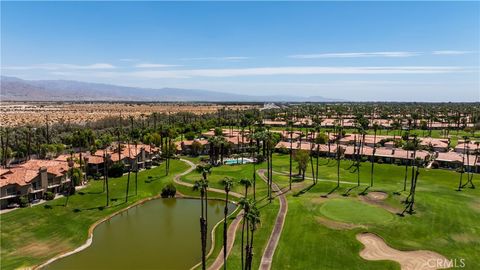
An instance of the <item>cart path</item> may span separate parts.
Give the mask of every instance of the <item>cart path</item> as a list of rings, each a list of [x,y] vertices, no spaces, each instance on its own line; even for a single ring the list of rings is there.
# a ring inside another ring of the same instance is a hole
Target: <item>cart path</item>
[[[174,182],[180,185],[193,188],[194,185],[191,183],[185,182],[181,180],[181,177],[186,175],[195,170],[196,166],[194,163],[188,160],[184,159],[179,159],[182,161],[186,163],[190,166],[190,168],[183,172],[174,176]],[[225,194],[225,191],[221,189],[213,188],[209,187],[208,190],[209,191],[218,193]],[[237,198],[241,198],[244,196],[240,194],[235,192],[229,192],[229,195],[233,196]]]
[[[236,217],[231,223],[228,228],[227,233],[227,259],[234,245],[236,232],[243,218],[243,210],[241,210],[237,215]],[[224,248],[222,247],[217,257],[210,267],[207,269],[212,270],[217,270],[221,269],[224,263],[223,252]]]
[[[281,191],[277,184],[272,182],[272,191],[277,192],[280,204],[279,210],[277,215],[274,227],[270,236],[266,247],[262,256],[259,269],[262,270],[267,270],[271,269],[272,260],[282,232],[286,216],[288,209],[288,204],[284,192]],[[256,171],[262,179],[267,183],[267,178],[265,175],[265,169],[260,169]]]

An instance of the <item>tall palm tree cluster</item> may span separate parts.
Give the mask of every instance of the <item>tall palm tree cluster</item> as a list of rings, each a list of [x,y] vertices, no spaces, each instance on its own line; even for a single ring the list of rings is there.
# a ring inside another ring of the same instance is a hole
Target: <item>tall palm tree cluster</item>
[[[225,193],[224,219],[223,224],[223,268],[227,269],[227,252],[228,233],[227,229],[229,208],[228,205],[230,202],[229,195],[234,185],[237,184],[244,186],[244,194],[239,203],[242,210],[241,254],[241,261],[242,269],[251,269],[253,255],[254,233],[260,220],[260,213],[256,205],[255,199],[249,197],[248,190],[253,184],[252,180],[245,178],[235,181],[234,179],[226,177],[222,181]],[[208,176],[212,171],[212,165],[208,164],[203,164],[196,167],[196,171],[201,174],[202,178],[194,183],[193,190],[200,191],[201,208],[200,221],[201,248],[202,260],[202,269],[206,269],[206,247],[208,231]]]

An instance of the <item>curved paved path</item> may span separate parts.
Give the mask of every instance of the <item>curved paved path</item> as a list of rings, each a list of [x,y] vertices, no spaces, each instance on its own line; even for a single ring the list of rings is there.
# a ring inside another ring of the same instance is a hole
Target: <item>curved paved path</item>
[[[235,237],[237,229],[243,218],[243,210],[241,210],[237,215],[236,217],[231,223],[228,228],[227,233],[227,237],[229,241],[227,241],[227,259],[233,247],[235,241]],[[212,270],[217,270],[221,269],[224,263],[223,252],[223,246],[217,257],[210,267],[207,269]]]
[[[193,162],[190,161],[185,159],[179,159],[182,161],[186,163],[190,166],[190,168],[183,172],[174,176],[174,182],[180,185],[181,185],[189,187],[195,186],[191,183],[185,182],[180,179],[181,177],[186,175],[194,170],[195,170],[196,166]],[[211,188],[209,186],[208,191],[225,194],[225,192],[223,189]],[[229,195],[239,198],[243,197],[244,196],[240,194],[235,192],[229,192]]]
[[[227,242],[227,259],[233,247],[235,239],[235,235],[241,221],[243,217],[243,209],[237,215],[235,219],[229,224],[227,231],[227,239],[231,240]],[[180,185],[189,187],[193,187],[193,184],[185,182],[180,179],[183,175],[184,176],[193,171],[197,167],[194,163],[188,160],[184,159],[179,159],[187,164],[191,167],[183,172],[174,176],[174,182]],[[212,265],[207,269],[212,270],[217,270],[221,269],[224,263],[223,252],[223,246]],[[224,190],[214,188],[210,188],[207,190],[219,193],[225,194]],[[231,192],[228,194],[238,198],[244,197],[240,194],[235,192]],[[194,268],[199,265],[197,265],[192,268]]]
[[[277,215],[274,227],[270,236],[266,247],[262,256],[260,265],[259,270],[268,270],[271,268],[272,260],[282,232],[286,216],[288,209],[288,204],[285,196],[278,186],[278,185],[272,182],[272,190],[278,194],[280,205],[279,211]],[[265,170],[263,169],[256,170],[261,178],[268,184],[267,178],[265,175]]]

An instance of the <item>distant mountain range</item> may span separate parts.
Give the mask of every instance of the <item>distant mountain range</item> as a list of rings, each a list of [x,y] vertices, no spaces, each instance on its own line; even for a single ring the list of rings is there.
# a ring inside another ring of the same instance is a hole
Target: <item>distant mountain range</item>
[[[146,102],[169,101],[176,102],[180,101],[185,102],[199,102],[201,101],[210,102],[313,102],[339,101],[340,100],[329,99],[318,96],[307,97],[289,96],[280,95],[278,96],[259,96],[235,94],[205,90],[172,88],[163,88],[157,89],[119,86],[115,85],[64,80],[25,80],[14,77],[0,76],[0,100],[5,101],[141,101]]]

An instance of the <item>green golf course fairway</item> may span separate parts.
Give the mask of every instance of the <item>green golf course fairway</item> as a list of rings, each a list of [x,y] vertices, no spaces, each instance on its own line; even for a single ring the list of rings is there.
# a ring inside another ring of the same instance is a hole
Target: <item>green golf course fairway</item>
[[[332,199],[322,204],[320,208],[320,213],[329,218],[338,221],[350,223],[361,224],[382,223],[387,222],[393,220],[393,215],[385,210],[381,208],[369,205],[358,201],[354,199]]]

